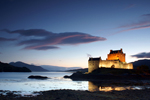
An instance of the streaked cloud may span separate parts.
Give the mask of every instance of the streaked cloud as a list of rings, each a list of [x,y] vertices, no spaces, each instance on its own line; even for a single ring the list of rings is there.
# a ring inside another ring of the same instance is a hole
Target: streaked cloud
[[[37,50],[42,50],[55,49],[59,49],[59,47],[53,46],[41,46],[43,47],[38,47],[34,49]],[[25,49],[30,49],[30,47],[26,47]]]
[[[124,32],[134,30],[145,29],[150,28],[150,14],[144,14],[140,17],[142,17],[142,19],[136,22],[132,23],[131,23],[117,27],[116,29],[121,29],[121,30],[112,34],[112,35]]]
[[[129,9],[135,6],[137,4],[131,4],[126,7],[123,9]]]
[[[150,14],[143,14],[142,16],[146,17],[150,17]]]
[[[17,30],[11,31],[7,29],[4,29],[0,31],[4,31],[11,34],[16,34],[17,33],[23,36],[49,36],[50,34],[54,34],[54,33],[47,31],[43,29],[31,29],[27,30],[21,29],[23,30]]]
[[[15,41],[16,39],[9,38],[11,39],[8,38],[0,37],[0,42],[9,41]]]
[[[134,54],[136,55],[131,55],[131,57],[142,58],[150,58],[150,52],[141,52],[143,53]]]
[[[57,46],[64,45],[75,45],[89,43],[99,41],[105,41],[106,39],[106,38],[95,36],[90,35],[90,34],[78,32],[72,32],[56,33],[51,32],[41,29],[37,29],[21,30],[17,30],[11,31],[7,29],[4,29],[0,31],[4,31],[11,34],[21,34],[19,35],[24,36],[24,40],[22,40],[16,45],[21,46],[25,46],[24,49],[28,49],[29,51],[29,49],[40,50],[57,49],[60,48]],[[36,37],[34,38],[28,38],[32,36]],[[44,37],[42,38],[36,38],[37,37]]]
[[[144,26],[140,26],[127,29],[116,32],[115,34],[120,33],[127,31],[135,30],[142,29],[150,28],[150,25],[142,25]]]

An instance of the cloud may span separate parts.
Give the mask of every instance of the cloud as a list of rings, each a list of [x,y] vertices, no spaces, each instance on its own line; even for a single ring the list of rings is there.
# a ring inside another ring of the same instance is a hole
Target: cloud
[[[132,55],[131,56],[131,57],[142,58],[150,58],[150,52],[143,52],[138,54]]]
[[[0,37],[0,42],[9,41],[13,41],[18,39],[11,39]]]
[[[25,45],[24,49],[28,49],[29,51],[29,49],[40,50],[57,49],[60,48],[55,45],[73,45],[89,43],[99,41],[105,41],[106,39],[106,38],[95,36],[90,35],[90,34],[78,32],[72,32],[56,33],[50,32],[42,29],[38,29],[22,30],[17,30],[11,31],[7,29],[4,29],[0,31],[4,31],[11,34],[20,34],[22,36],[26,36],[24,37],[28,39],[22,40],[16,45],[21,46]],[[34,38],[28,38],[32,36],[36,36],[34,37],[36,38]],[[38,38],[35,37],[43,37],[44,38]]]
[[[38,47],[34,49],[37,50],[42,50],[55,49],[59,49],[59,47],[53,46],[44,46],[42,47]],[[27,47],[23,49],[30,49],[30,46],[29,48]]]
[[[144,26],[140,26],[127,29],[116,32],[115,34],[120,33],[127,31],[135,30],[142,29],[150,28],[150,25],[142,25]]]
[[[135,6],[137,4],[131,4],[126,7],[123,9],[129,9]]]
[[[41,29],[36,29],[22,30],[24,29],[20,30],[11,31],[7,29],[4,29],[0,31],[4,31],[11,34],[16,34],[17,33],[23,36],[48,36],[52,34],[54,34],[54,33]]]
[[[121,29],[121,31],[116,32],[112,34],[112,35],[124,32],[134,30],[145,29],[150,28],[150,14],[144,14],[143,13],[142,18],[141,20],[137,22],[124,25],[117,27],[117,29]]]
[[[142,16],[146,17],[150,17],[150,14],[143,14]]]

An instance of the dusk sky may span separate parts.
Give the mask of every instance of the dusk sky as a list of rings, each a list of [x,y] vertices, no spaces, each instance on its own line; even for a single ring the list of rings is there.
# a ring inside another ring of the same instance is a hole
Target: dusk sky
[[[107,57],[107,55],[110,51],[110,49],[115,50],[119,50],[122,48],[124,53],[126,53],[126,62],[130,62],[135,61],[141,59],[150,59],[150,45],[149,47],[150,39],[150,0],[0,0],[0,61],[6,63],[20,61],[30,64],[41,65],[51,65],[67,67],[81,67],[85,68],[88,67],[88,57],[101,57],[104,61]]]

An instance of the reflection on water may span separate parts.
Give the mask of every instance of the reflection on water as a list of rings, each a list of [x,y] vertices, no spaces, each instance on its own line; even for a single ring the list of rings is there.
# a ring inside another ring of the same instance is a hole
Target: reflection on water
[[[92,92],[95,91],[109,91],[116,90],[118,91],[128,89],[141,89],[142,87],[143,86],[150,86],[150,81],[142,81],[138,82],[133,80],[132,81],[113,81],[108,80],[96,82],[80,81],[73,81],[70,79],[63,78],[63,76],[68,75],[68,76],[72,74],[73,73],[65,72],[40,72],[24,73],[18,72],[20,73],[14,72],[6,72],[4,73],[0,73],[0,90],[1,90],[20,91],[22,94],[30,94],[36,91],[38,92],[39,91],[56,90],[63,89],[80,90],[88,90]],[[29,79],[27,77],[31,75],[37,75],[46,76],[50,78],[46,80]],[[130,84],[128,85],[123,85],[125,84]],[[144,83],[146,85],[143,85]],[[121,86],[120,83],[120,82],[121,82]]]
[[[117,91],[120,91],[128,89],[132,89],[131,88],[130,86],[126,87],[105,87],[101,86],[100,88],[99,86],[99,91],[107,91],[105,92],[115,90]]]
[[[94,92],[95,91],[99,91],[99,86],[94,84],[94,83],[89,81],[88,83],[89,91]]]
[[[25,95],[31,94],[36,91],[36,92],[40,91],[55,90],[64,89],[81,90],[88,90],[88,81],[73,81],[70,79],[66,79],[62,77],[66,75],[70,75],[73,73],[67,72],[34,72],[30,73],[12,72],[3,72],[5,73],[0,73],[0,90],[8,91],[6,90],[13,91],[20,91],[19,95],[20,94]],[[43,80],[32,79],[28,79],[28,75],[29,76],[31,75],[38,75],[45,76],[49,77],[49,79]]]
[[[110,85],[103,83],[97,82],[93,82],[89,81],[88,83],[88,87],[90,92],[101,91],[105,91],[106,92],[115,90],[116,91],[128,90],[135,89],[140,89],[149,88],[150,86],[149,85],[147,86],[119,86],[108,84]]]
[[[128,89],[132,89],[131,86],[119,86],[121,87],[117,86],[102,86],[99,84],[94,84],[93,82],[89,81],[88,83],[89,89],[89,91],[93,92],[96,91],[105,91],[106,92],[114,90],[119,91],[125,90]]]

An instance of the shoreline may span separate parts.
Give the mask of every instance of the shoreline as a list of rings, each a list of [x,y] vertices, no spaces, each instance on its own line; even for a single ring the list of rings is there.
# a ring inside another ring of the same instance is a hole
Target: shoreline
[[[32,96],[33,95],[24,96],[18,95],[14,93],[18,91],[10,91],[5,95],[0,94],[0,100],[11,100],[9,99],[14,100],[150,100],[150,94],[149,96],[150,89],[144,89],[142,90],[130,90],[116,91],[106,92],[102,91],[92,92],[87,91],[73,90],[53,90],[45,91],[35,92],[33,93],[37,93],[40,95]],[[0,91],[3,92],[7,92],[5,91]]]

